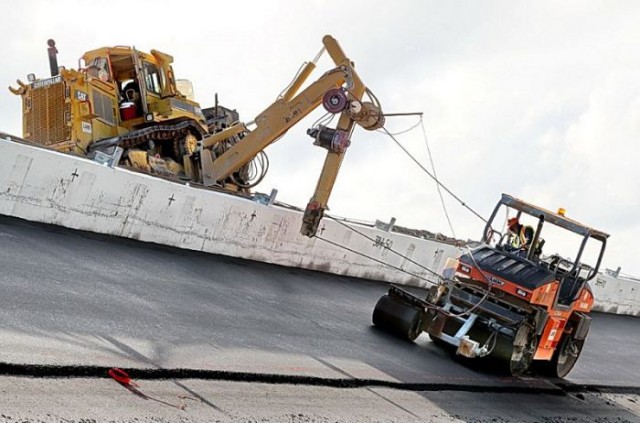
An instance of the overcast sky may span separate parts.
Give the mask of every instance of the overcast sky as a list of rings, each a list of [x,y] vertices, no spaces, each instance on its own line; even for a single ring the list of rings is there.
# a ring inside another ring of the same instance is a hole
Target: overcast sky
[[[568,216],[612,234],[603,265],[640,276],[640,144],[640,2],[634,1],[308,1],[165,2],[161,1],[0,1],[0,22],[2,32],[0,85],[7,86],[31,72],[47,76],[46,39],[56,39],[60,64],[73,68],[84,51],[103,46],[133,45],[142,50],[156,49],[173,55],[176,76],[193,81],[196,98],[203,106],[211,106],[216,91],[223,105],[237,109],[247,122],[268,106],[289,82],[302,62],[315,57],[324,34],[332,34],[355,64],[362,79],[379,98],[385,112],[424,112],[424,124],[440,180],[481,214],[487,217],[503,191],[553,210],[564,206]],[[451,235],[434,183],[385,135],[356,128],[330,202],[331,213],[366,220],[397,218],[398,224]],[[313,192],[325,155],[304,132],[323,113],[318,110],[267,150],[272,164],[269,175],[257,189],[265,193],[276,187],[281,201],[304,207]],[[447,197],[454,230],[459,238],[479,238],[484,223]],[[0,130],[21,135],[20,100],[5,90],[0,92]],[[397,137],[422,163],[429,163],[421,127]],[[388,118],[386,128],[396,133],[417,124],[418,117]],[[332,66],[325,56],[315,77]]]

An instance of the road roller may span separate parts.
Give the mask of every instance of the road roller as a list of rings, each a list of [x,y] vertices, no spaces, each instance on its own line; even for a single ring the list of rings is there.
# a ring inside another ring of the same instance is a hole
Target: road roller
[[[567,217],[564,209],[553,212],[503,193],[487,223],[477,248],[469,248],[458,258],[448,260],[438,282],[429,288],[426,294],[418,295],[394,285],[377,301],[372,318],[374,325],[398,337],[412,342],[425,331],[435,344],[450,348],[463,357],[502,363],[513,376],[532,374],[562,379],[571,371],[579,357],[590,327],[594,297],[588,282],[596,276],[603,257],[609,235]],[[546,255],[542,252],[552,243],[575,254],[568,256],[557,253]]]

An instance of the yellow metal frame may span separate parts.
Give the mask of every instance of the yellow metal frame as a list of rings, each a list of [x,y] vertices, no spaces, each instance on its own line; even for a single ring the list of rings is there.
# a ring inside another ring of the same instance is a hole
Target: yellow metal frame
[[[281,136],[321,104],[324,96],[331,89],[347,85],[350,100],[361,100],[366,90],[352,63],[334,38],[328,35],[323,38],[324,47],[334,62],[336,67],[323,75],[300,93],[297,92],[315,68],[315,62],[319,56],[306,65],[282,97],[277,100],[254,119],[256,127],[239,142],[219,157],[213,158],[209,149],[219,142],[246,130],[245,124],[238,124],[202,140],[201,147],[201,156],[202,176],[204,185],[209,186],[219,183],[250,161],[261,151]],[[316,188],[308,207],[313,209],[312,216],[306,213],[302,233],[308,236],[313,236],[326,207],[345,153],[328,151]],[[351,135],[355,122],[346,111],[342,111],[336,128]]]

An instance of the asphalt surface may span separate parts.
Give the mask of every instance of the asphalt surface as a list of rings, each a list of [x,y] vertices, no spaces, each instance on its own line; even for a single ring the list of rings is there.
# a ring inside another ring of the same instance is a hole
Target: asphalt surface
[[[455,395],[472,395],[469,391],[524,389],[557,389],[557,381],[512,378],[484,363],[462,362],[447,351],[435,346],[423,334],[415,343],[401,342],[371,326],[371,313],[378,298],[386,292],[386,284],[225,257],[178,250],[126,240],[107,238],[0,216],[0,364],[43,366],[43,373],[58,365],[85,368],[104,366],[152,369],[202,369],[212,371],[213,380],[224,372],[265,375],[307,376],[322,386],[322,379],[377,380],[428,387],[432,392],[457,390],[451,386],[466,386]],[[582,357],[566,381],[567,386],[583,384],[640,389],[640,318],[595,314]],[[620,421],[637,421],[637,415],[614,407]],[[434,400],[452,410],[450,394]]]
[[[334,423],[372,422],[401,423],[434,422],[473,422],[477,423],[528,422],[569,423],[592,421],[601,423],[614,422],[637,422],[640,411],[640,396],[588,393],[577,396],[561,396],[514,394],[490,394],[455,392],[414,392],[382,388],[343,389],[311,386],[236,383],[197,380],[163,381],[143,381],[135,394],[106,379],[49,380],[9,377],[0,379],[0,422],[41,423],[49,422],[82,423],[108,422],[112,423],[175,422],[267,422],[298,423],[311,422]]]

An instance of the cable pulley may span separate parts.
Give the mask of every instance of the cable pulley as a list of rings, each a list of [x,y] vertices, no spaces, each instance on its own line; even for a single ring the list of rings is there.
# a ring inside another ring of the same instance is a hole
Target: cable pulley
[[[367,101],[361,102],[356,100],[352,100],[347,111],[350,118],[363,128],[367,130],[375,130],[383,127],[385,123],[385,117],[379,106]]]
[[[339,113],[343,111],[348,107],[349,103],[348,97],[346,91],[342,88],[334,88],[327,91],[324,96],[322,104],[325,109],[330,113],[335,114]]]
[[[383,127],[385,123],[385,117],[381,109],[380,105],[372,101],[361,101],[352,97],[343,87],[330,89],[323,97],[323,106],[330,114],[337,114],[342,112],[346,112],[349,118],[365,129],[368,130],[375,130]]]

